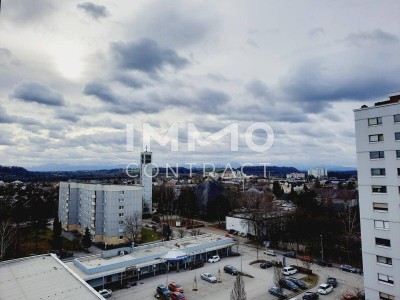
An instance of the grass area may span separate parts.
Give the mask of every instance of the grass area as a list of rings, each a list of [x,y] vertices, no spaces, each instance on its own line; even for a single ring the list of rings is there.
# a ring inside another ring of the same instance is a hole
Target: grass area
[[[317,285],[319,277],[317,277],[319,276],[315,274],[312,274],[308,275],[300,279],[302,280],[306,283],[308,284],[312,287],[315,287],[313,286]]]
[[[19,238],[18,249],[16,253],[17,257],[21,257],[28,256],[32,254],[44,254],[48,252],[53,249],[51,242],[53,233],[51,229],[45,228],[39,230],[37,251],[36,252],[35,231],[29,228],[21,228],[19,232]],[[67,239],[63,237],[63,248],[68,251],[81,249],[78,244]]]
[[[143,227],[145,228],[142,228],[141,237],[141,243],[148,243],[160,240],[162,239],[162,235],[160,232],[156,232],[152,229],[148,228]]]

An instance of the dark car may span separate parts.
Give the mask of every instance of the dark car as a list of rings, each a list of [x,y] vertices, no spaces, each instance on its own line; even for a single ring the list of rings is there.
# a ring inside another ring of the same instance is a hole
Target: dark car
[[[229,229],[228,232],[228,234],[232,234],[237,230],[231,229]]]
[[[159,294],[160,296],[169,297],[170,297],[171,293],[168,288],[164,285],[160,285],[156,287],[157,294]]]
[[[230,265],[225,265],[227,266],[223,266],[225,267],[223,268],[226,273],[233,275],[238,275],[238,273],[239,273],[237,269]]]
[[[306,292],[305,293],[302,298],[304,300],[314,300],[319,299],[319,297],[318,293],[308,291]]]
[[[332,267],[332,263],[324,259],[318,259],[316,263],[321,266],[323,266]]]
[[[365,292],[363,289],[361,292],[360,290],[357,294],[357,295],[360,300],[365,300]]]
[[[289,280],[285,279],[280,279],[279,281],[279,285],[284,288],[289,289],[289,290],[297,292],[298,290],[298,286],[296,284]]]
[[[358,273],[358,270],[349,265],[341,265],[340,268],[340,270],[352,273]]]
[[[188,265],[190,270],[202,267],[204,266],[204,262],[201,260],[196,260],[198,261],[190,262]]]
[[[267,261],[265,262],[264,262],[260,264],[260,268],[265,269],[275,266],[274,265],[272,262],[268,261]]]
[[[293,251],[289,251],[284,253],[283,252],[283,256],[292,258],[296,258],[296,253]]]
[[[276,286],[274,286],[270,288],[269,287],[268,291],[270,294],[275,296],[279,298],[280,299],[286,299],[287,297],[286,293],[283,290],[283,289]]]
[[[337,279],[333,277],[328,277],[326,283],[331,285],[332,287],[336,288],[337,286]]]
[[[298,286],[299,288],[303,289],[307,289],[307,285],[301,280],[296,278],[290,277],[292,278],[288,278],[286,279],[292,282]]]

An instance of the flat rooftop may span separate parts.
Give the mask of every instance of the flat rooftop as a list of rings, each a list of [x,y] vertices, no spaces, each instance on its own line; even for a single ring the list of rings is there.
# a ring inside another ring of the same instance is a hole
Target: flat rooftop
[[[115,250],[105,251],[101,254],[78,258],[71,262],[66,263],[71,269],[84,279],[87,280],[119,272],[129,266],[134,265],[138,267],[160,263],[163,261],[162,256],[168,253],[171,249],[175,248],[187,253],[189,255],[193,255],[234,245],[235,243],[232,239],[221,235],[207,233],[195,237],[193,236],[157,243],[153,243],[135,247],[133,252],[122,256],[116,254],[108,258],[107,252],[112,252],[117,253]]]
[[[7,261],[0,263],[0,299],[14,300],[26,300],[49,299],[55,300],[68,299],[103,299],[96,291],[80,278],[62,262],[55,256],[49,254],[29,257]]]

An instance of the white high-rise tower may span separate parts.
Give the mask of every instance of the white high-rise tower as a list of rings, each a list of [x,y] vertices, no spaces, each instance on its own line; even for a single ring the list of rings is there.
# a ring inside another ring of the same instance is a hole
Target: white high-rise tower
[[[152,212],[152,152],[148,152],[146,148],[146,152],[141,152],[141,158],[140,179],[141,184],[143,187],[143,213],[147,214],[151,214]]]

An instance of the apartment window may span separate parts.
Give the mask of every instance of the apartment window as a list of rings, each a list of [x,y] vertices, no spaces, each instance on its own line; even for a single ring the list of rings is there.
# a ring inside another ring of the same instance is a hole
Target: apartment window
[[[400,158],[400,150],[396,150],[396,158]]]
[[[370,126],[381,125],[382,123],[382,117],[376,117],[372,118],[369,118],[368,121],[368,125]]]
[[[376,230],[377,229],[389,230],[390,228],[389,221],[375,220],[374,222]]]
[[[378,281],[381,282],[391,284],[393,285],[394,283],[393,276],[391,276],[383,274],[378,273]]]
[[[384,151],[371,151],[370,154],[370,159],[383,159],[384,157]]]
[[[376,246],[392,247],[391,246],[391,241],[388,239],[379,238],[375,238]]]
[[[119,239],[122,240],[123,238],[122,234],[120,237],[119,235]]]
[[[384,176],[386,175],[385,168],[371,168],[371,176]],[[398,170],[400,170],[399,168]]]
[[[118,199],[119,202],[124,202],[126,200],[123,198]]]
[[[119,213],[119,217],[123,217],[124,215],[124,213]]]
[[[384,141],[384,137],[383,134],[375,134],[373,135],[369,135],[369,142],[379,142]]]
[[[373,210],[376,211],[383,212],[387,212],[388,210],[388,203],[375,203],[374,201],[373,206]]]
[[[124,194],[124,191],[120,191],[120,194]]]
[[[377,263],[385,264],[388,265],[392,265],[392,258],[390,258],[382,256],[377,255],[376,257],[377,259]]]
[[[400,132],[395,132],[395,139],[396,141],[400,141]]]
[[[122,210],[124,209],[124,206],[119,206],[119,209]]]
[[[119,221],[119,225],[123,225],[124,223],[124,221]]]
[[[385,186],[373,185],[372,188],[372,192],[375,193],[387,193],[387,187]]]
[[[379,292],[379,300],[395,300],[395,296],[381,292]]]
[[[399,123],[400,121],[400,114],[396,114],[398,115],[394,115],[394,121],[395,123]]]

